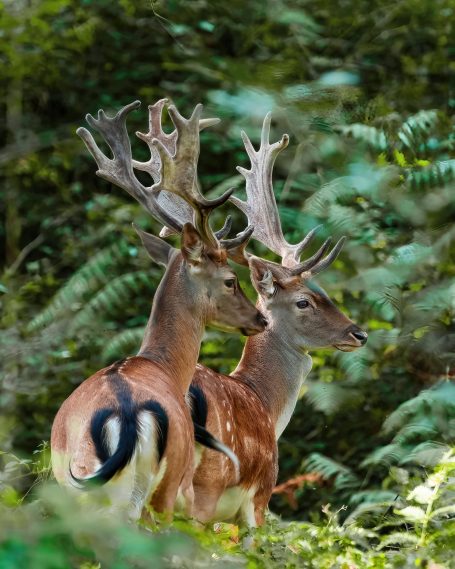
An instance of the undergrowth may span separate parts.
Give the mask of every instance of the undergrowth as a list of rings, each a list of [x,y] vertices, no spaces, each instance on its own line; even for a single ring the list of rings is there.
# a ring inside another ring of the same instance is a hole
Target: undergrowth
[[[244,567],[249,569],[306,567],[310,569],[401,568],[429,567],[441,569],[453,567],[453,541],[455,537],[455,449],[449,449],[434,468],[424,477],[403,483],[396,497],[381,504],[382,508],[360,511],[341,521],[346,506],[336,511],[328,503],[312,522],[288,522],[270,513],[265,527],[249,532],[227,523],[203,528],[192,522],[176,516],[172,524],[141,522],[137,525],[122,522],[120,516],[106,514],[94,496],[83,505],[49,479],[49,455],[47,445],[43,445],[33,460],[25,461],[6,453],[2,456],[0,521],[2,529],[0,540],[0,568],[5,569],[24,567],[32,569],[91,569],[108,567],[112,569],[143,568]],[[38,475],[37,483],[28,495],[22,497],[15,489],[18,478],[31,474]]]

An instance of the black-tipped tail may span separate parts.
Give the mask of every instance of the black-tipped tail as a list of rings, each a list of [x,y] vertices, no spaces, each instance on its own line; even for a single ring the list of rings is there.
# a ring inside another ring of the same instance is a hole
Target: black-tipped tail
[[[211,449],[222,453],[229,458],[234,466],[236,481],[238,481],[240,477],[240,463],[236,454],[226,445],[216,438],[202,426],[194,423],[195,437],[195,441]]]
[[[123,410],[120,416],[115,414],[120,422],[120,431],[118,444],[114,453],[105,460],[100,468],[92,475],[85,478],[78,478],[74,476],[70,469],[70,475],[74,482],[83,488],[93,485],[101,485],[106,483],[129,464],[133,457],[138,442],[139,434],[137,413],[135,409]],[[101,409],[94,415],[91,425],[91,431],[98,457],[99,458],[106,458],[106,436],[105,432],[107,419],[113,415],[113,410],[109,414],[107,410]]]
[[[116,397],[117,403],[115,407],[98,409],[92,417],[90,427],[90,435],[94,444],[96,455],[102,466],[93,475],[83,478],[76,478],[69,467],[70,476],[75,485],[80,488],[85,488],[94,484],[105,484],[121,471],[131,462],[137,446],[141,429],[139,414],[144,411],[153,415],[158,426],[158,460],[160,460],[166,448],[168,428],[168,418],[166,412],[158,402],[151,400],[138,404],[134,402],[130,387],[121,374],[120,370],[127,360],[121,360],[111,365],[106,374],[108,380]],[[119,439],[116,449],[112,454],[108,443],[109,437],[106,430],[108,421],[112,418],[116,418],[119,423]]]
[[[95,447],[98,459],[102,462],[102,466],[92,475],[82,479],[75,477],[69,468],[70,475],[73,481],[79,488],[84,489],[93,485],[102,485],[106,483],[128,466],[134,455],[139,440],[140,428],[139,412],[144,411],[153,415],[156,421],[158,429],[157,438],[158,461],[160,461],[166,448],[168,429],[168,417],[164,409],[158,402],[151,400],[145,402],[139,406],[127,406],[122,408],[120,413],[110,409],[101,409],[94,414],[91,423],[91,434]],[[120,422],[120,435],[116,450],[110,457],[106,438],[106,422],[112,416],[117,417]]]
[[[191,384],[189,391],[191,406],[191,412],[194,428],[195,440],[202,445],[222,453],[226,455],[232,462],[235,470],[237,480],[239,480],[240,474],[240,464],[237,455],[227,446],[216,438],[205,428],[208,414],[208,406],[206,397],[202,389],[198,386]]]

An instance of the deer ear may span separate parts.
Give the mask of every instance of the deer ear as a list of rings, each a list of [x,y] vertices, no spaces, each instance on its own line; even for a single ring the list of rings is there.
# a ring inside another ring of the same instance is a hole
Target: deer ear
[[[163,240],[153,235],[143,231],[140,229],[133,223],[133,227],[138,234],[149,256],[157,263],[167,266],[173,247]]]
[[[248,261],[250,269],[252,283],[258,293],[263,297],[270,298],[276,294],[276,284],[274,281],[273,274],[265,262],[258,258],[251,256]]]
[[[181,250],[185,261],[192,265],[197,265],[201,262],[204,244],[200,235],[193,225],[190,223],[185,223],[183,227],[181,239]]]

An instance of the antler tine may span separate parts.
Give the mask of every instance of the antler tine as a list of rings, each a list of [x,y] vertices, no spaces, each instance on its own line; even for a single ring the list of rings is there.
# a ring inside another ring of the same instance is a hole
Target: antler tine
[[[222,245],[227,251],[229,258],[235,262],[248,267],[248,260],[250,256],[246,249],[249,240],[253,234],[255,228],[251,225],[240,233],[239,232],[235,238],[221,241]]]
[[[311,230],[309,232],[301,242],[296,245],[292,246],[293,253],[295,262],[300,262],[300,257],[304,249],[306,249],[313,239],[316,233],[322,228],[322,224],[316,226]]]
[[[225,220],[223,227],[219,230],[215,232],[215,235],[218,240],[221,240],[229,234],[232,228],[232,216],[228,215]]]
[[[163,145],[171,156],[175,155],[178,135],[177,128],[168,134],[163,131],[162,126],[162,113],[164,108],[168,102],[168,99],[162,99],[153,105],[149,105],[149,131],[146,133],[136,132],[136,136],[141,140],[145,142],[149,147],[151,155],[150,159],[146,162],[133,161],[134,168],[144,171],[150,174],[156,184],[160,179],[161,160],[160,155],[153,141],[155,139],[159,140]],[[156,200],[162,210],[167,212],[182,228],[185,222],[193,222],[194,218],[193,208],[185,201],[177,195],[166,192],[156,193]],[[221,120],[217,118],[199,119],[199,130],[218,124]],[[165,237],[176,233],[175,228],[170,228],[166,226],[160,231],[160,236]],[[214,234],[219,238],[217,233]]]
[[[273,166],[277,156],[288,144],[289,140],[288,135],[283,135],[282,140],[270,145],[269,138],[271,119],[271,113],[267,113],[263,123],[260,148],[256,152],[246,132],[242,131],[241,136],[251,163],[251,170],[240,167],[236,169],[245,177],[247,198],[246,202],[232,196],[231,200],[248,218],[248,222],[255,227],[253,236],[277,254],[282,256],[287,245],[282,232],[281,225],[272,185],[272,176]]]
[[[187,202],[193,209],[195,213],[195,224],[204,240],[212,246],[217,247],[218,242],[209,225],[208,218],[212,210],[226,202],[232,194],[232,188],[216,199],[210,200],[206,199],[199,191],[197,181],[197,166],[200,147],[199,138],[200,118],[202,110],[202,105],[198,103],[189,119],[185,119],[174,106],[170,106],[168,111],[177,132],[177,138],[175,152],[173,156],[159,138],[154,138],[152,142],[159,154],[161,161],[161,180],[153,185],[152,189],[157,195],[165,191],[175,194]],[[168,206],[175,204],[175,200],[168,196]]]
[[[175,152],[177,137],[177,131],[175,130],[167,135],[162,129],[162,110],[169,100],[165,98],[160,100],[153,105],[148,105],[149,117],[149,129],[148,133],[142,133],[138,131],[135,133],[138,138],[143,141],[149,146],[151,157],[147,162],[141,162],[133,160],[133,164],[134,168],[148,172],[153,179],[155,183],[159,181],[160,175],[161,162],[159,154],[152,142],[155,138],[161,141],[161,142],[172,156]]]
[[[153,139],[160,140],[171,155],[175,155],[178,134],[175,128],[169,135],[162,130],[162,113],[164,108],[168,102],[168,98],[162,98],[154,104],[148,106],[149,116],[149,130],[146,134],[138,131],[135,133],[138,138],[146,143],[149,147],[151,155],[150,159],[146,162],[140,162],[133,159],[133,167],[139,170],[145,171],[150,174],[155,183],[159,181],[160,175],[161,162],[159,154],[153,143]],[[221,119],[215,118],[209,118],[199,120],[199,131],[219,123]],[[192,215],[192,209],[184,202],[181,203],[185,206]]]
[[[254,226],[249,225],[246,229],[237,234],[236,238],[226,239],[222,241],[223,247],[228,251],[243,245],[248,241],[253,234],[254,230]]]
[[[313,276],[321,272],[326,269],[329,265],[333,263],[338,256],[347,238],[343,236],[339,240],[335,245],[328,255],[309,268],[310,275]],[[297,267],[294,274],[300,274],[304,271],[297,271]],[[320,250],[315,254],[317,255]],[[306,268],[302,270],[307,270]]]
[[[277,142],[270,144],[271,113],[268,113],[264,119],[261,135],[261,142],[259,150],[255,150],[249,138],[243,130],[241,134],[245,147],[251,162],[251,170],[240,167],[236,169],[245,177],[247,198],[246,202],[235,197],[231,197],[231,202],[247,215],[249,223],[253,223],[255,228],[252,238],[255,238],[281,257],[283,267],[294,268],[299,262],[302,251],[309,245],[320,226],[314,227],[299,244],[291,245],[286,241],[283,234],[277,205],[273,190],[272,175],[274,163],[278,154],[288,146],[289,138],[286,134]]]
[[[332,240],[330,236],[317,251],[317,252],[303,262],[299,264],[291,269],[291,275],[299,275],[306,271],[310,270],[314,266],[318,263],[330,247]]]
[[[141,101],[135,101],[123,107],[113,118],[106,116],[103,110],[99,110],[97,120],[90,114],[86,115],[87,123],[102,136],[112,151],[114,158],[108,158],[99,148],[90,132],[83,127],[78,128],[76,132],[81,138],[97,163],[98,169],[96,175],[124,189],[133,197],[154,217],[162,223],[170,226],[179,232],[180,226],[159,205],[150,188],[141,184],[134,173],[131,146],[126,126],[126,118],[131,111],[139,108]]]

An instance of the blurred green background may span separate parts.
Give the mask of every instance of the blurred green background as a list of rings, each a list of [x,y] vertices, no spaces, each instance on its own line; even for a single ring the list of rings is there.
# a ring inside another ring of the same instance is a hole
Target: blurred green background
[[[297,520],[318,519],[322,505],[346,506],[342,519],[394,502],[405,484],[437,463],[455,439],[455,192],[455,80],[455,3],[451,0],[404,0],[393,4],[382,0],[253,0],[209,1],[5,0],[0,6],[0,171],[1,224],[0,447],[6,454],[0,465],[0,492],[13,502],[26,492],[37,476],[29,457],[49,437],[52,420],[60,404],[84,378],[108,363],[137,350],[162,270],[151,265],[130,225],[132,221],[153,232],[160,229],[126,194],[95,176],[96,165],[75,133],[87,114],[102,108],[111,113],[137,98],[143,102],[141,109],[129,116],[129,129],[136,159],[147,159],[146,147],[133,134],[147,129],[147,105],[168,96],[187,117],[197,102],[205,104],[204,116],[220,116],[221,124],[201,134],[200,181],[205,192],[213,196],[234,184],[242,197],[243,183],[234,166],[248,164],[239,132],[244,128],[256,144],[265,112],[273,111],[272,140],[288,132],[291,146],[280,155],[275,168],[274,185],[287,239],[295,242],[319,222],[325,224],[319,237],[348,235],[348,241],[340,258],[319,280],[339,306],[371,335],[365,348],[350,354],[322,351],[314,353],[314,365],[293,418],[280,443],[280,483],[309,472],[321,475],[309,483],[291,485],[291,501],[281,494],[273,498],[271,510]],[[209,330],[202,348],[201,361],[226,373],[233,369],[242,349],[241,338]],[[234,208],[227,208],[213,217],[218,226],[229,209],[238,231],[247,221]],[[252,243],[253,252],[267,253]]]

